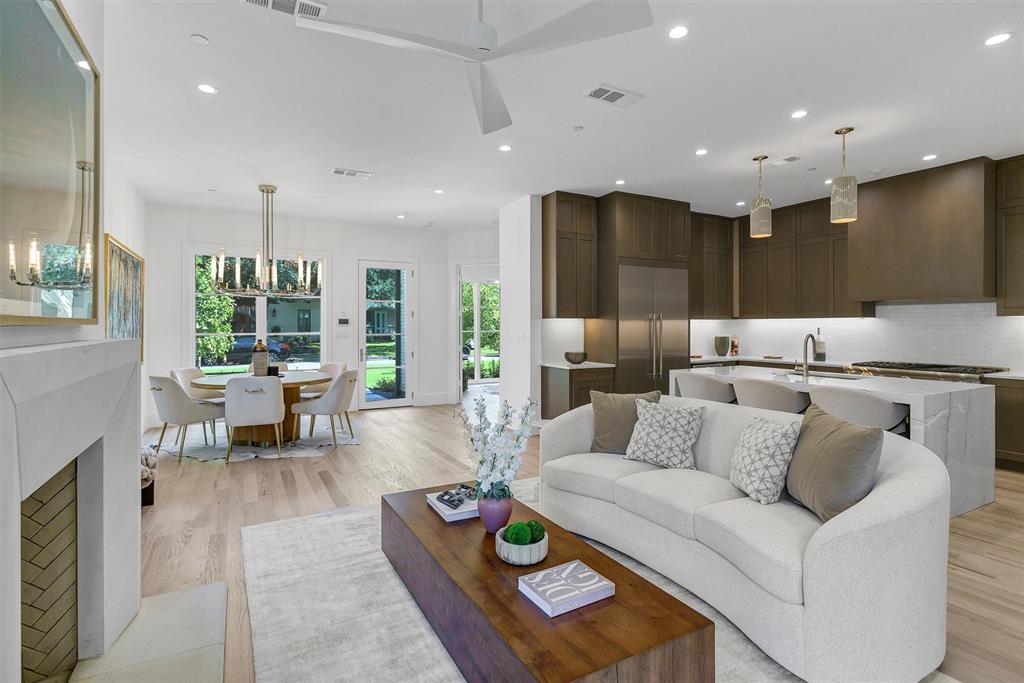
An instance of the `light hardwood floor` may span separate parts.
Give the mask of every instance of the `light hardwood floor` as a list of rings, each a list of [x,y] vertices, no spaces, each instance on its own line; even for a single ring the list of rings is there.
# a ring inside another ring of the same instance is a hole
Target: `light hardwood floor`
[[[363,411],[354,416],[361,446],[344,446],[320,458],[240,461],[225,467],[223,461],[177,463],[173,457],[162,455],[157,473],[156,505],[142,512],[142,580],[144,596],[220,580],[228,582],[228,617],[225,662],[225,681],[253,681],[252,653],[240,540],[240,527],[354,505],[378,505],[382,493],[471,479],[473,459],[465,445],[461,423],[452,416],[453,406]],[[947,657],[942,670],[966,683],[989,681],[1016,682],[1024,678],[1024,473],[997,471],[997,502],[951,521]],[[531,439],[520,477],[538,475],[538,438]]]

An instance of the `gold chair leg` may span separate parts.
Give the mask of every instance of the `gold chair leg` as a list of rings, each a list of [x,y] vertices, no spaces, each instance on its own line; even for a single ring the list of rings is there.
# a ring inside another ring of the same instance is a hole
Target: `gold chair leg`
[[[282,457],[281,444],[281,426],[278,422],[274,424],[277,449],[279,457]]]
[[[164,422],[162,428],[156,449],[157,456],[158,455],[167,429],[168,423]]]
[[[213,444],[216,446],[217,442],[216,441],[216,419],[212,420],[211,421],[211,428]]]
[[[178,463],[180,463],[182,459],[185,442],[185,437],[187,433],[187,429],[188,425],[182,425],[181,428],[182,437],[180,442],[178,459]]]
[[[309,438],[312,438],[313,434],[316,417],[316,415],[310,415]]]
[[[348,424],[349,430],[351,437],[355,438],[354,429],[353,429],[350,417],[347,409],[344,413],[346,420]]]
[[[295,441],[300,440],[301,435],[300,426],[301,428],[300,414],[296,413],[293,416],[293,437]]]
[[[226,464],[230,461],[230,456],[232,451],[233,443],[233,428],[227,426],[227,439]]]
[[[335,423],[334,418],[335,417],[333,414],[329,416],[331,425],[332,433],[332,437],[333,445],[337,448],[337,443]]]
[[[183,428],[182,430],[182,425],[178,425],[178,428],[175,439],[175,444],[178,444],[181,440],[182,434]]]
[[[208,446],[209,444],[206,420],[202,421],[202,425],[204,433],[204,444]]]

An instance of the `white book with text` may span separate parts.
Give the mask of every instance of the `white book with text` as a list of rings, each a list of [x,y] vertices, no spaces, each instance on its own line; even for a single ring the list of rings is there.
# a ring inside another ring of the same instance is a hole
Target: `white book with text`
[[[615,585],[579,560],[575,560],[561,565],[522,576],[518,580],[519,590],[551,618],[615,595]]]

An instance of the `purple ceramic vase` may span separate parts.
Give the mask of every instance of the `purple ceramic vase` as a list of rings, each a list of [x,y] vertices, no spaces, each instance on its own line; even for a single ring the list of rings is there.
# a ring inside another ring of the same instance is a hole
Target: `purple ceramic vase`
[[[478,507],[480,518],[487,532],[491,534],[495,534],[500,529],[507,524],[512,512],[512,498],[495,499],[491,498],[484,498],[478,501]]]

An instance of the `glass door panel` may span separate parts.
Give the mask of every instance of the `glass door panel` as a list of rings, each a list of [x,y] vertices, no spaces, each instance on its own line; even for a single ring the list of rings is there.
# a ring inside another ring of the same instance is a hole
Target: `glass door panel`
[[[410,311],[409,306],[410,279],[412,270],[410,264],[388,264],[360,262],[361,284],[360,363],[361,407],[380,407],[412,404],[412,397],[408,374],[411,357],[409,350]]]

